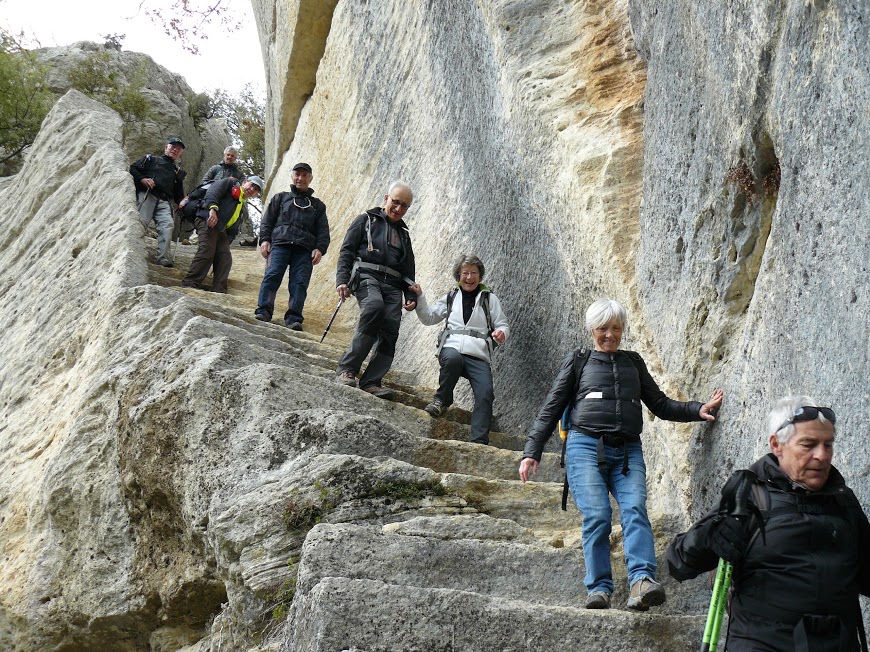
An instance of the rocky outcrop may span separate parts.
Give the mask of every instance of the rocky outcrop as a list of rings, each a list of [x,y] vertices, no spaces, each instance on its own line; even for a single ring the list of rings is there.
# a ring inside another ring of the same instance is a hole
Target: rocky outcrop
[[[146,54],[124,51],[90,42],[79,42],[68,46],[45,48],[38,51],[39,60],[49,65],[48,87],[60,96],[70,89],[69,73],[88,56],[96,53],[109,56],[107,68],[116,75],[121,87],[132,85],[140,89],[147,101],[150,114],[146,120],[124,124],[123,147],[130,162],[148,153],[162,153],[163,145],[169,136],[180,136],[186,145],[182,165],[189,175],[184,187],[188,191],[197,185],[209,167],[222,159],[223,150],[231,141],[225,125],[216,119],[193,120],[188,100],[195,93],[182,77],[157,64]]]
[[[177,288],[194,248],[181,247],[172,270],[145,263],[153,241],[143,237],[120,142],[121,119],[97,103],[71,91],[55,105],[21,174],[41,192],[21,202],[14,183],[0,190],[0,200],[16,226],[0,243],[2,326],[9,342],[1,351],[3,428],[0,438],[0,647],[5,650],[154,650],[481,649],[484,640],[501,650],[521,649],[532,636],[546,647],[600,637],[603,630],[624,649],[665,650],[686,646],[701,626],[703,589],[669,583],[669,606],[647,616],[616,610],[600,619],[578,609],[582,571],[576,513],[558,510],[561,487],[557,453],[551,447],[536,482],[523,486],[515,477],[523,436],[494,431],[491,448],[467,443],[469,414],[453,407],[443,419],[433,420],[422,410],[433,389],[418,386],[415,376],[397,371],[386,377],[398,400],[390,403],[333,382],[334,367],[349,334],[336,327],[325,345],[316,343],[323,322],[313,317],[302,334],[254,320],[252,311],[263,268],[258,252],[239,250],[228,296]],[[675,518],[655,519],[659,551],[679,525]],[[68,221],[68,215],[114,215],[116,227],[107,234],[101,220]],[[618,602],[625,604],[625,569],[617,562]]]

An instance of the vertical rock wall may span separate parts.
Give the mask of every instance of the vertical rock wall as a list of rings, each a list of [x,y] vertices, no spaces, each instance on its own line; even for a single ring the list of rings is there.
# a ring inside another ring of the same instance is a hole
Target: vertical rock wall
[[[721,5],[704,3],[602,2],[339,2],[328,31],[285,27],[282,60],[267,15],[303,16],[302,3],[253,0],[270,71],[270,104],[283,126],[272,135],[272,192],[288,188],[290,166],[301,159],[315,168],[314,187],[328,205],[335,244],[312,281],[309,310],[331,310],[337,247],[352,216],[379,203],[389,180],[402,177],[417,190],[409,221],[416,246],[420,281],[433,297],[450,286],[449,265],[459,252],[476,251],[487,262],[488,276],[513,322],[515,338],[494,360],[499,423],[522,430],[550,383],[556,361],[566,349],[584,342],[581,313],[596,296],[614,296],[630,308],[630,328],[624,345],[643,353],[664,390],[679,398],[704,398],[716,385],[725,387],[727,404],[715,427],[648,423],[645,438],[656,507],[670,511],[701,510],[711,502],[703,490],[765,451],[762,419],[773,397],[803,390],[842,412],[842,465],[866,502],[870,487],[859,478],[867,469],[853,456],[868,427],[859,407],[866,402],[867,336],[867,104],[866,7],[858,3],[801,2]],[[396,364],[435,382],[434,334],[406,316]],[[323,54],[303,105],[276,69],[322,48]],[[357,313],[345,309],[341,318],[350,325]]]
[[[733,467],[744,465],[767,450],[763,418],[773,398],[803,392],[836,409],[839,417],[836,463],[866,505],[870,504],[870,465],[864,452],[870,435],[868,371],[870,367],[870,274],[870,164],[870,57],[868,53],[868,4],[824,1],[662,3],[631,1],[632,26],[648,71],[644,125],[644,192],[637,270],[638,292],[656,346],[669,368],[686,361],[680,383],[688,392],[714,370],[729,394],[718,433],[694,439],[691,454],[693,508],[702,510],[714,498],[703,493]]]

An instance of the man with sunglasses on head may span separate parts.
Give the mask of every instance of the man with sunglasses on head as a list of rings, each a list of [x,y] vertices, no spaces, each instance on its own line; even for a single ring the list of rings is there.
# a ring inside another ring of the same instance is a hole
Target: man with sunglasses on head
[[[259,293],[255,319],[268,322],[272,320],[277,291],[288,268],[289,306],[284,315],[284,325],[295,331],[302,331],[303,310],[313,269],[325,254],[330,242],[329,227],[325,204],[314,196],[310,184],[313,178],[312,167],[306,163],[297,163],[292,170],[292,183],[290,191],[279,193],[272,197],[261,220],[259,236],[261,255],[267,260],[266,269]]]
[[[382,386],[382,379],[391,367],[398,338],[402,306],[407,312],[416,309],[417,296],[410,288],[414,284],[415,260],[408,228],[403,219],[413,200],[412,190],[407,184],[397,181],[389,186],[382,207],[373,208],[355,218],[346,233],[339,256],[336,281],[337,291],[342,300],[354,295],[358,301],[360,316],[350,347],[338,363],[336,382],[358,388],[381,398],[390,398],[393,392]],[[376,343],[376,350],[363,375],[357,380],[362,364]]]
[[[694,525],[688,532],[677,536],[666,551],[670,574],[680,582],[717,567],[719,557],[734,564],[732,584],[733,588],[726,648],[729,652],[791,652],[797,650],[812,652],[856,652],[866,648],[858,595],[870,595],[870,525],[858,501],[832,463],[836,418],[832,408],[822,407],[811,397],[797,396],[780,399],[767,417],[771,452],[744,471],[737,472],[723,489],[721,505]],[[744,507],[751,517],[734,517],[735,507]],[[744,481],[748,492],[738,489]]]

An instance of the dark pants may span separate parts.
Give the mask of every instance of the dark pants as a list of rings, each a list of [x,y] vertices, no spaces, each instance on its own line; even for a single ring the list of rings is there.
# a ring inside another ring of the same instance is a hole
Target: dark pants
[[[211,290],[215,292],[226,293],[228,280],[232,264],[232,256],[230,250],[230,242],[225,232],[207,226],[206,220],[196,218],[195,225],[198,236],[198,248],[185,278],[182,282],[182,287],[200,288],[209,270],[213,265],[213,277]]]
[[[271,320],[273,314],[277,290],[281,285],[285,272],[289,268],[288,278],[289,306],[284,316],[285,325],[303,322],[302,314],[313,269],[311,252],[298,245],[273,245],[267,260],[266,269],[259,293],[256,314],[264,314]]]
[[[358,374],[363,363],[374,346],[376,351],[359,382],[359,388],[374,385],[380,385],[384,376],[389,370],[394,357],[396,343],[398,339],[403,299],[403,294],[400,288],[364,275],[355,294],[359,306],[360,314],[358,324],[349,348],[339,362],[337,373],[348,371]]]
[[[472,414],[470,442],[488,444],[494,395],[491,366],[486,360],[459,353],[456,349],[444,347],[439,356],[440,369],[439,386],[434,397],[446,407],[453,403],[453,391],[460,377],[468,378],[474,397],[474,406]]]

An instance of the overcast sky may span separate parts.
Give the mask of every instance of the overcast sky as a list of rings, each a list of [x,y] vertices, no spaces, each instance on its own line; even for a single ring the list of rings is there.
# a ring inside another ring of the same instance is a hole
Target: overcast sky
[[[232,33],[217,34],[197,43],[201,54],[191,55],[165,33],[162,27],[144,14],[144,6],[168,7],[172,0],[0,0],[0,25],[16,34],[23,30],[26,38],[35,37],[43,47],[67,45],[82,39],[102,43],[105,34],[125,34],[123,50],[147,53],[158,63],[171,71],[182,75],[193,89],[200,92],[223,88],[242,86],[248,82],[264,93],[265,83],[260,46],[249,0],[228,0],[235,14],[248,20],[239,20],[240,28]],[[220,28],[211,28],[218,33]]]

